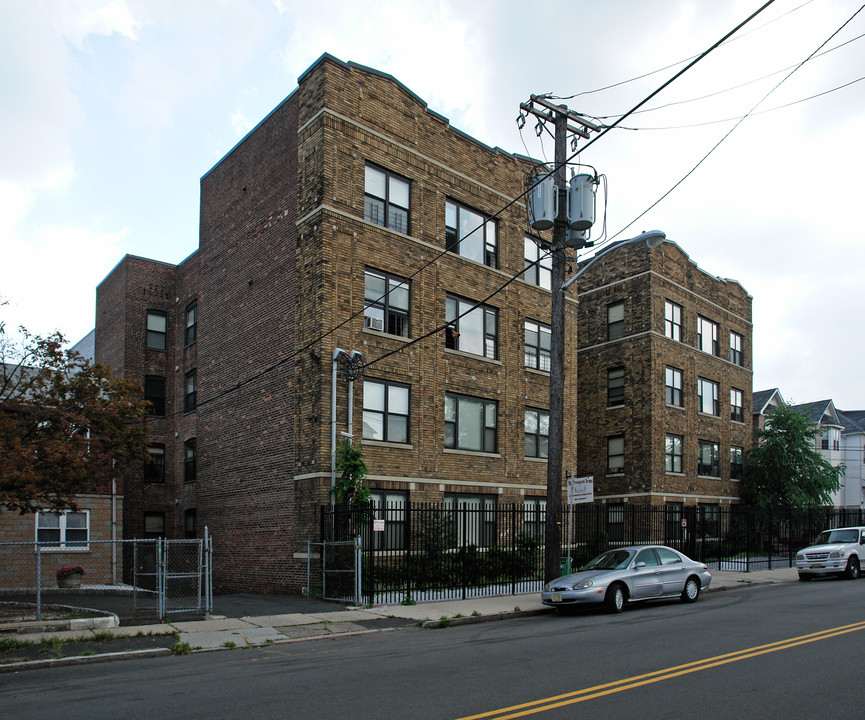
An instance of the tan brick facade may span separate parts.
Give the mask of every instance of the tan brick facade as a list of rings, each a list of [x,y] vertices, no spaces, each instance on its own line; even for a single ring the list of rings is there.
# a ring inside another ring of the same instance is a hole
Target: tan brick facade
[[[392,77],[324,55],[299,80],[298,88],[202,178],[200,249],[179,267],[127,257],[98,290],[96,356],[141,382],[144,374],[161,373],[168,379],[170,401],[165,418],[152,422],[153,437],[166,447],[166,478],[160,485],[127,479],[127,537],[143,529],[143,512],[164,512],[167,536],[182,535],[184,515],[194,510],[199,534],[206,524],[214,535],[216,588],[223,590],[297,591],[306,583],[306,541],[319,539],[319,507],[328,503],[331,480],[331,387],[334,350],[360,351],[366,360],[365,375],[354,383],[354,438],[363,439],[364,380],[395,383],[409,388],[408,442],[363,441],[369,484],[374,490],[400,490],[409,501],[441,501],[447,493],[484,494],[506,504],[545,494],[547,462],[525,456],[525,408],[544,410],[549,407],[549,375],[525,366],[524,327],[526,319],[549,324],[551,292],[514,277],[524,269],[525,206],[520,202],[528,161],[484,145],[458,131]],[[494,358],[446,347],[444,329],[448,295],[488,305],[498,315]],[[496,446],[481,453],[446,448],[445,396],[449,393],[496,406]],[[364,312],[365,271],[388,274],[411,283],[407,336],[366,328]],[[446,250],[446,202],[496,218],[497,262],[494,268]],[[407,234],[365,220],[366,166],[390,173],[410,185]],[[151,307],[168,313],[169,348],[161,354],[144,349],[144,316]],[[564,468],[578,468],[576,439],[589,440],[578,413],[566,413]],[[566,357],[565,407],[577,408],[577,354]],[[183,377],[193,368],[198,374],[198,407],[192,412],[183,412]],[[197,301],[199,333],[193,346],[184,346],[183,309]],[[348,385],[343,376],[337,382],[337,435],[347,430]],[[183,446],[193,436],[196,440],[196,482],[183,483]],[[649,470],[664,461],[657,442],[630,484],[651,485]],[[653,284],[645,321],[655,323],[660,287]],[[577,304],[568,307],[566,338],[577,338]],[[653,359],[640,373],[656,373],[659,349],[645,348]]]
[[[594,475],[596,499],[611,503],[632,502],[642,503],[725,504],[738,499],[738,482],[731,478],[730,447],[745,448],[751,445],[752,349],[751,298],[738,283],[713,277],[696,266],[676,244],[667,242],[655,250],[637,245],[624,245],[598,260],[579,281],[579,368],[578,413],[581,423],[578,443],[580,475]],[[700,317],[717,325],[717,355],[699,350],[696,329]],[[700,441],[717,444],[719,453],[718,473],[698,472],[698,450]],[[718,412],[703,412],[698,405],[698,381],[702,378],[718,385]],[[609,474],[607,438],[624,436],[624,472]],[[624,302],[624,337],[608,341],[608,306]],[[666,472],[666,435],[681,437],[681,472]],[[608,401],[608,369],[624,368],[624,403]],[[681,371],[681,405],[666,403],[666,368]],[[665,306],[668,301],[680,308],[680,341],[666,337]],[[742,337],[741,365],[731,362],[729,344],[731,331]],[[731,420],[730,389],[742,391],[742,419]]]

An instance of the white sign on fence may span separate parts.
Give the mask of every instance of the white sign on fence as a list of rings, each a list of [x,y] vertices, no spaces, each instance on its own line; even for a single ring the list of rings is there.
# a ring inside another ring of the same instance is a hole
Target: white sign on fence
[[[385,528],[385,519],[373,519],[373,532],[384,532]]]
[[[590,503],[594,501],[593,488],[593,476],[577,478],[571,476],[567,481],[567,486],[568,492],[567,501],[569,505],[584,503]]]

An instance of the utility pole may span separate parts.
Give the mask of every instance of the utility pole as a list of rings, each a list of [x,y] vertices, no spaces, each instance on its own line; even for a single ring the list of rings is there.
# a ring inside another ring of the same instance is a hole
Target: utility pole
[[[565,299],[566,249],[568,245],[569,221],[567,214],[568,185],[566,176],[567,140],[569,133],[588,139],[590,130],[599,131],[600,127],[569,111],[565,105],[556,105],[545,98],[532,95],[529,103],[520,103],[521,110],[535,115],[542,122],[553,122],[555,129],[555,163],[554,180],[558,195],[558,215],[554,218],[551,248],[551,298],[550,392],[545,540],[545,582],[560,576],[562,537],[561,519],[562,515],[564,393]],[[581,127],[576,127],[568,121],[575,121]]]

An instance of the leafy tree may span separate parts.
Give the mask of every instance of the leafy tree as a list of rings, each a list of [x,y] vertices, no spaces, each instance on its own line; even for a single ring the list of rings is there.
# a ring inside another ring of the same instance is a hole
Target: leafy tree
[[[58,509],[75,508],[74,495],[107,487],[110,480],[144,460],[146,453],[144,416],[146,407],[141,388],[130,382],[113,377],[108,369],[100,364],[92,364],[77,353],[65,348],[66,342],[60,332],[43,339],[20,328],[23,338],[19,345],[10,340],[0,321],[0,505],[25,513],[47,508]]]
[[[341,472],[332,491],[338,502],[347,504],[353,509],[364,508],[371,498],[371,492],[364,482],[367,472],[367,467],[364,461],[361,447],[352,443],[347,439],[343,439],[337,449],[336,467]]]
[[[741,486],[741,497],[749,505],[762,508],[796,508],[829,505],[832,493],[838,489],[845,468],[832,466],[813,446],[819,427],[803,414],[786,405],[776,409],[768,420],[765,427],[757,433],[757,445],[747,453],[745,472]]]

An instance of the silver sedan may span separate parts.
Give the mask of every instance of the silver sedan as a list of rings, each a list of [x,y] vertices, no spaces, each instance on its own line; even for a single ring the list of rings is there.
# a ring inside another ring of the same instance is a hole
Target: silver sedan
[[[627,602],[663,598],[680,597],[683,602],[696,602],[701,591],[709,588],[711,577],[707,565],[693,561],[678,551],[665,546],[652,545],[648,546],[631,546],[610,550],[600,555],[576,572],[560,577],[545,584],[541,597],[543,603],[561,611],[581,605],[603,603],[613,612],[621,612]]]

